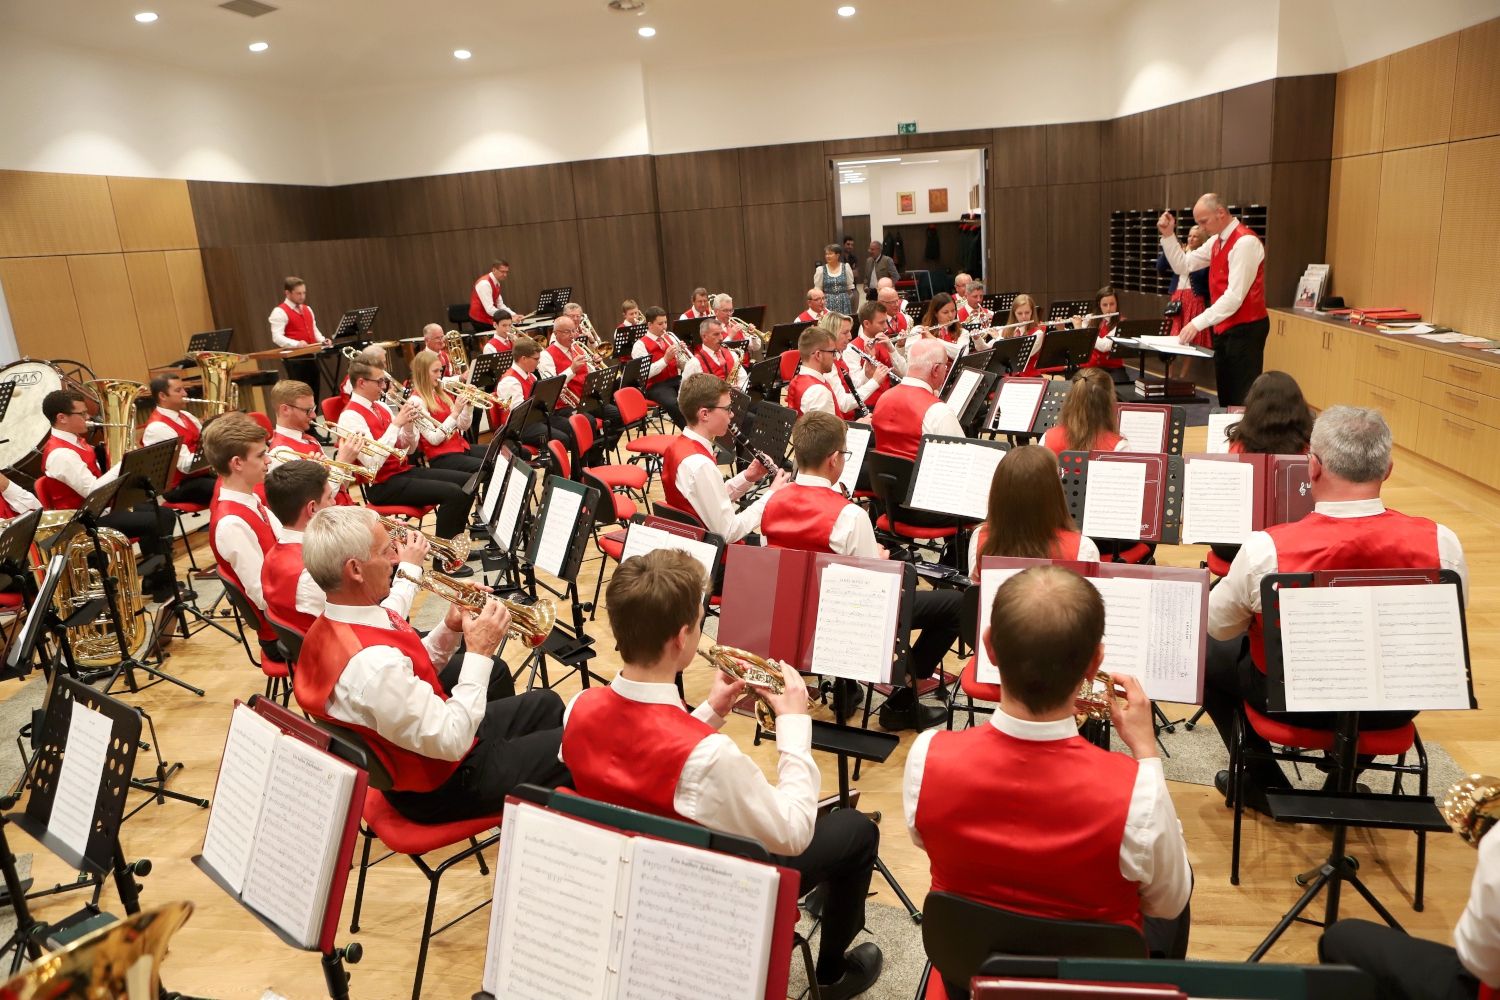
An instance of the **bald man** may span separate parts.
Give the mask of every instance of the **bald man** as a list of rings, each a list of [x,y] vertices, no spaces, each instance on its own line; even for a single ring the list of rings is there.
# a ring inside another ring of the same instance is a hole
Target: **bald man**
[[[817,323],[827,313],[826,296],[822,289],[814,288],[807,291],[806,298],[807,308],[797,316],[796,322],[804,322]]]
[[[1163,250],[1175,273],[1184,274],[1207,266],[1211,305],[1183,326],[1178,340],[1191,344],[1202,330],[1212,329],[1217,394],[1220,406],[1242,406],[1251,384],[1262,373],[1264,348],[1269,330],[1264,288],[1265,249],[1259,239],[1230,213],[1216,193],[1206,193],[1194,205],[1194,220],[1209,239],[1196,250],[1186,251],[1175,237],[1176,220],[1171,212],[1164,212],[1157,221]]]
[[[911,330],[912,320],[904,308],[905,304],[894,288],[889,286],[879,289],[876,300],[886,307],[888,319],[887,332],[890,337],[894,338]],[[905,359],[903,355],[898,362],[893,352],[891,366],[898,376],[905,375]]]

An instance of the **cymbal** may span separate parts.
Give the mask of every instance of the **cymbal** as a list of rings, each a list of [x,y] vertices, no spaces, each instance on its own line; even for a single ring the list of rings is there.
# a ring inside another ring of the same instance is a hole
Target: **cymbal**
[[[173,902],[123,919],[90,933],[57,952],[46,953],[29,968],[0,987],[0,997],[10,1000],[153,1000],[159,995],[160,965],[167,952],[169,940],[193,912],[192,902]]]

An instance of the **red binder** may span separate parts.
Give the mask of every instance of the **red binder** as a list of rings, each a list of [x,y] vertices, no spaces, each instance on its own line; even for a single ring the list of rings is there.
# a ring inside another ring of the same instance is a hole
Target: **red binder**
[[[1130,441],[1133,451],[1167,453],[1170,449],[1169,445],[1172,427],[1172,406],[1168,404],[1150,404],[1115,402],[1117,423],[1121,414],[1128,411],[1158,413],[1163,415],[1161,440],[1157,441]]]
[[[1207,461],[1234,462],[1254,467],[1254,504],[1252,518],[1252,530],[1261,530],[1274,525],[1299,521],[1314,509],[1306,455],[1281,455],[1226,453],[1197,453],[1183,456],[1184,462]]]
[[[1166,498],[1172,456],[1165,454],[1091,451],[1088,458],[1090,462],[1130,462],[1146,465],[1145,487],[1143,500],[1140,541],[1175,543],[1176,538],[1163,538],[1163,528],[1166,521],[1164,506]],[[1180,464],[1180,456],[1176,456]]]

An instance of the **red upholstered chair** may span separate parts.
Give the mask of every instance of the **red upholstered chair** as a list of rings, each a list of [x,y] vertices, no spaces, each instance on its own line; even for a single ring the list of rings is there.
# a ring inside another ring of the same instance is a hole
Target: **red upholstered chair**
[[[1230,568],[1230,563],[1226,562],[1211,550],[1207,554],[1203,566],[1215,577],[1222,579],[1228,575]]]
[[[605,573],[609,560],[619,561],[623,551],[625,526],[638,514],[638,508],[631,498],[611,491],[607,485],[593,474],[593,469],[581,469],[580,480],[584,485],[598,490],[602,498],[606,496],[612,498],[612,503],[601,503],[597,506],[591,531],[596,547],[600,553],[600,563],[590,620],[594,620],[598,607],[600,594],[605,581]],[[613,527],[622,529],[601,535],[601,530]]]
[[[648,474],[644,490],[649,491],[651,479],[661,469],[661,458],[676,436],[675,434],[656,434],[646,433],[646,423],[648,412],[647,402],[639,389],[634,387],[623,387],[615,391],[613,401],[620,413],[625,433],[626,450],[633,456],[627,461],[633,464],[643,460]],[[637,435],[631,439],[632,429]]]
[[[35,479],[35,494],[45,510],[62,509],[58,506],[63,488],[62,484],[45,475]]]
[[[610,492],[624,489],[629,499],[638,499],[643,505],[646,501],[645,490],[649,475],[647,470],[637,465],[615,465],[585,466],[582,461],[594,445],[594,434],[592,425],[587,417],[576,413],[568,418],[577,444],[577,462],[581,471],[592,476]],[[632,490],[636,496],[629,497]]]
[[[801,363],[800,353],[796,350],[789,350],[781,352],[778,374],[783,382],[790,381],[795,375]]]
[[[322,414],[325,420],[331,423],[337,422],[346,404],[341,396],[331,396],[322,400],[320,404]]]
[[[977,651],[961,670],[957,685],[949,689],[949,696],[946,703],[947,713],[947,728],[951,731],[959,692],[968,698],[968,725],[972,727],[975,723],[975,713],[992,714],[994,709],[974,705],[975,701],[984,701],[998,704],[1001,699],[1001,688],[999,684],[980,683],[977,679]],[[980,586],[976,583],[965,589],[961,612],[960,633],[961,641],[969,641],[971,636],[976,649],[982,638],[978,634]]]
[[[549,440],[547,446],[560,475],[568,480],[572,478],[570,455],[566,446],[563,442],[556,440]]]
[[[267,432],[268,436],[274,433],[274,425],[268,416],[262,412],[251,410],[246,411],[251,418]]]
[[[366,507],[382,516],[407,520],[419,526],[425,517],[436,509],[434,506],[378,505],[365,503]]]
[[[876,451],[867,456],[871,486],[876,494],[882,512],[875,524],[877,535],[893,549],[917,548],[939,552],[945,547],[946,541],[957,535],[960,529],[950,518],[904,506],[915,464],[912,460]]]

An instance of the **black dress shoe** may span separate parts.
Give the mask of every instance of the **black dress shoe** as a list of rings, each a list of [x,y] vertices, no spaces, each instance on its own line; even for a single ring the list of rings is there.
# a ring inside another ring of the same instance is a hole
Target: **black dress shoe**
[[[913,729],[919,731],[945,724],[947,719],[946,709],[941,706],[928,705],[914,699],[906,705],[892,705],[892,700],[887,701],[880,709],[878,722],[881,728],[892,732]]]
[[[1268,789],[1252,780],[1246,780],[1244,787],[1244,809],[1255,811],[1267,816],[1271,816],[1266,795]],[[1226,808],[1233,808],[1230,799],[1230,771],[1222,770],[1216,773],[1214,780],[1214,787],[1225,799]],[[1283,790],[1280,786],[1275,790]]]
[[[823,1000],[847,1000],[869,990],[880,977],[883,965],[883,956],[878,946],[873,942],[865,942],[850,950],[846,955],[848,965],[844,975],[835,983],[819,985],[819,993]]]
[[[445,575],[455,579],[460,579],[475,576],[475,570],[466,564],[455,570],[446,572]]]

